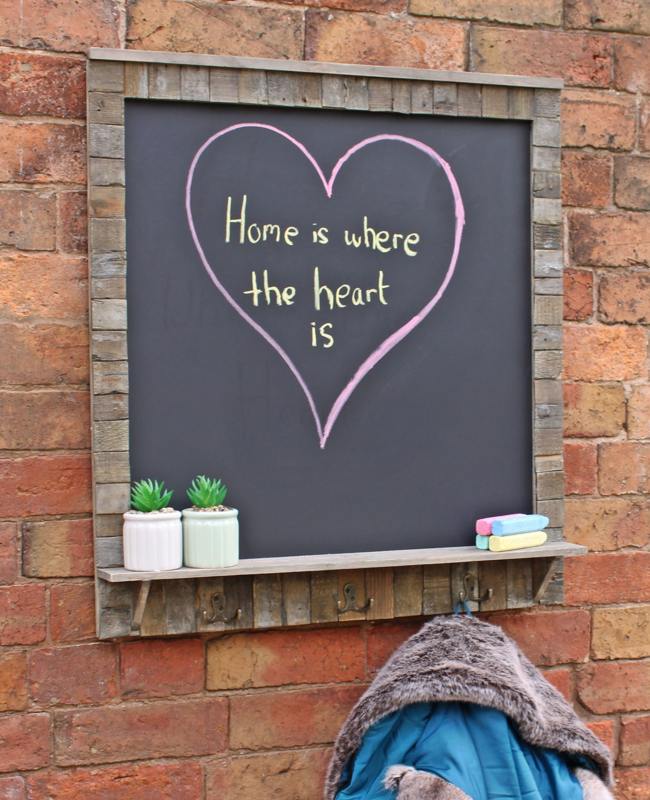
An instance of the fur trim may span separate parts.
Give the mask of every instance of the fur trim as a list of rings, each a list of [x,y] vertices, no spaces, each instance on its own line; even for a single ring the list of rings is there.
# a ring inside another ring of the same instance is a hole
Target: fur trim
[[[424,771],[418,771],[411,767],[402,765],[397,765],[389,768],[386,773],[384,781],[384,788],[397,792],[397,800],[472,800],[465,793],[438,776]]]
[[[589,770],[579,768],[575,770],[575,774],[581,784],[583,791],[583,800],[614,800],[613,796],[608,789],[603,783],[599,777]]]
[[[549,683],[499,627],[467,616],[440,616],[427,623],[395,652],[354,707],[338,736],[326,780],[324,800],[334,800],[344,766],[360,746],[365,732],[378,720],[407,705],[420,702],[467,702],[500,710],[512,720],[522,738],[533,746],[552,749],[570,755],[586,756],[593,761],[601,777],[610,786],[612,782],[611,757],[606,747],[580,720],[559,692]]]

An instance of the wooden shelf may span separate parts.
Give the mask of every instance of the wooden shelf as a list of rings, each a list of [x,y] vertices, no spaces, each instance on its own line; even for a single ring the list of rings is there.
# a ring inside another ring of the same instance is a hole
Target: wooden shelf
[[[200,569],[184,567],[176,570],[157,572],[131,571],[122,567],[97,569],[97,577],[111,583],[115,583],[237,576],[282,574],[430,565],[563,557],[581,555],[587,552],[587,547],[566,542],[552,542],[541,546],[499,553],[481,550],[473,546],[463,547],[421,549],[321,555],[310,555],[275,558],[245,559],[233,567],[218,569]]]

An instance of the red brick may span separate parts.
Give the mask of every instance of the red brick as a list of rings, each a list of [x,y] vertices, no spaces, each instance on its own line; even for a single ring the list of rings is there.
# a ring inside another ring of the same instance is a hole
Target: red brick
[[[633,442],[612,442],[599,445],[599,486],[601,495],[616,495],[642,493],[650,493],[650,443],[644,444]]]
[[[0,449],[35,450],[88,448],[90,443],[89,393],[85,391],[54,391],[0,391]]]
[[[0,585],[14,582],[18,574],[18,554],[17,543],[18,539],[17,526],[14,522],[0,522]]]
[[[581,212],[575,212],[569,216],[569,228],[571,247],[571,255],[573,263],[580,265],[609,266],[640,266],[650,264],[650,240],[647,236],[650,215],[639,212],[624,212],[593,215]]]
[[[602,320],[609,322],[626,322],[647,324],[650,320],[650,274],[640,273],[629,273],[616,271],[615,275],[607,275],[602,278],[599,285],[599,313]]]
[[[568,380],[618,381],[643,377],[647,374],[646,357],[647,339],[645,330],[622,325],[612,326],[596,325],[585,326],[575,325],[566,325],[564,332],[565,353],[564,360],[564,375]]]
[[[126,697],[161,697],[194,693],[202,690],[204,685],[204,643],[198,639],[165,640],[143,641],[123,644],[120,648],[120,682],[122,694]]]
[[[293,0],[280,0],[280,2],[290,5],[337,9],[355,11],[367,11],[379,14],[398,13],[402,13],[407,12],[408,0]],[[413,13],[412,6],[409,12]]]
[[[625,412],[626,414],[624,387],[620,384],[609,385],[584,383],[564,383],[564,417],[565,435],[575,437],[590,437],[615,436],[620,432],[625,422]]]
[[[85,179],[85,132],[82,126],[74,124],[26,123],[1,123],[0,128],[0,181],[5,182],[17,181],[25,183],[42,183],[46,182],[69,183],[83,183]]]
[[[0,588],[0,645],[18,645],[38,643],[45,638],[45,587],[37,584],[24,584]]]
[[[601,87],[609,87],[612,58],[612,48],[608,36],[540,30],[528,30],[477,26],[472,32],[471,69],[481,72],[536,75],[562,77],[568,84]]]
[[[650,762],[650,714],[636,717],[624,717],[621,721],[620,748],[618,763],[626,766],[643,765]]]
[[[611,204],[612,160],[609,154],[565,150],[562,155],[562,198],[564,205],[597,208],[602,208]]]
[[[58,248],[61,252],[83,254],[87,249],[87,201],[85,192],[63,192],[58,195],[58,230],[57,234],[58,240]]]
[[[614,162],[614,195],[616,205],[623,208],[642,210],[650,210],[650,158],[644,158],[636,156],[617,156]]]
[[[100,643],[66,647],[50,648],[33,651],[30,655],[29,675],[30,679],[30,692],[34,701],[41,705],[73,705],[96,704],[108,701],[117,695],[117,668],[115,647],[110,644]]]
[[[23,574],[30,577],[80,577],[93,575],[94,569],[92,523],[91,519],[76,519],[74,520],[55,520],[27,523],[23,530]]]
[[[43,192],[2,189],[0,193],[0,244],[13,246],[21,250],[54,250],[56,242],[56,198],[53,191]]]
[[[45,254],[2,252],[0,258],[3,279],[0,288],[1,317],[8,321],[27,321],[40,318],[51,320],[86,322],[88,306],[87,269],[86,259],[50,253]]]
[[[610,719],[601,719],[586,722],[587,727],[607,746],[611,753],[615,753],[616,747],[616,732],[614,720]]]
[[[650,438],[650,386],[644,385],[637,385],[632,387],[628,404],[628,435],[632,438]]]
[[[272,692],[247,695],[235,695],[231,697],[230,747],[234,749],[257,749],[300,746],[327,743],[334,741],[340,727],[354,704],[365,688],[360,686],[322,688],[288,692]]]
[[[565,559],[565,603],[569,605],[602,604],[650,601],[650,552],[645,551],[630,553],[616,553],[590,554],[575,558]]]
[[[92,46],[116,48],[120,46],[119,31],[119,7],[116,0],[80,0],[51,2],[51,0],[31,0],[22,6],[23,10],[22,28],[23,34],[21,41],[22,46],[29,48],[50,49],[68,51],[83,51]]]
[[[196,800],[202,796],[203,784],[202,769],[200,763],[183,762],[158,764],[124,764],[114,767],[91,769],[76,769],[54,772],[41,772],[28,777],[29,800],[88,800],[93,797],[99,800],[162,800]]]
[[[275,800],[294,800],[321,797],[328,762],[331,754],[329,749],[321,748],[238,756],[216,761],[208,766],[206,800],[252,800],[256,798],[271,797]]]
[[[240,6],[229,4],[186,3],[175,0],[133,0],[127,7],[127,46],[146,50],[170,50],[228,55],[299,59],[303,57],[304,14],[300,10],[266,7]]]
[[[592,627],[592,653],[594,658],[599,659],[641,658],[650,656],[650,604],[636,604],[632,606],[619,606],[611,608],[597,608],[593,610]]]
[[[85,60],[81,58],[63,57],[26,53],[6,52],[0,54],[0,113],[13,116],[36,115],[70,118],[81,118],[85,116]]]
[[[94,638],[95,633],[94,584],[90,583],[83,584],[70,583],[53,586],[50,591],[50,634],[53,642],[76,642]]]
[[[578,694],[581,701],[590,712],[598,714],[606,714],[622,711],[636,711],[647,710],[650,705],[650,660],[638,661],[612,662],[608,661],[596,662],[587,665],[578,671]]]
[[[69,383],[74,384],[87,384],[89,379],[88,331],[86,326],[72,327],[65,325],[53,325],[47,324],[30,326],[7,324],[0,324],[0,340],[3,345],[0,349],[0,374],[4,382],[16,385]]]
[[[19,711],[25,709],[28,703],[26,658],[24,653],[13,652],[0,655],[0,712],[9,711]]]
[[[561,0],[520,0],[516,3],[506,2],[502,0],[411,0],[409,7],[409,13],[462,19],[490,20],[490,21],[530,25],[542,24],[549,25],[560,25],[562,18],[562,5]]]
[[[650,543],[650,503],[644,498],[568,498],[565,503],[565,533],[569,541],[587,546],[592,551],[608,551],[630,546],[643,547]]]
[[[650,767],[640,767],[631,769],[617,770],[616,778],[617,800],[650,800]]]
[[[60,712],[55,721],[55,752],[57,764],[61,766],[116,762],[126,760],[207,755],[216,754],[226,749],[228,720],[228,700],[224,698],[208,698],[200,700],[189,700],[166,703],[160,702],[148,705],[133,703],[123,706],[110,706],[94,709]]]
[[[9,777],[0,778],[0,797],[4,800],[26,800],[25,787],[25,783],[23,778],[19,776],[11,776]]]
[[[564,273],[564,303],[563,316],[565,320],[582,321],[590,317],[593,313],[593,273],[588,270],[566,269]]]
[[[558,664],[584,661],[588,658],[590,639],[590,617],[588,612],[583,610],[564,610],[562,611],[521,613],[517,612],[497,613],[485,616],[487,620],[500,626],[506,634],[514,639],[528,658],[536,665],[551,666]]]
[[[641,104],[639,124],[639,145],[640,149],[648,151],[650,150],[650,102],[647,100]]]
[[[614,95],[595,91],[581,90],[568,90],[563,93],[562,110],[562,142],[564,146],[603,148],[613,150],[629,150],[634,147],[636,124],[636,105],[633,98],[627,95]]]
[[[636,38],[627,36],[625,37],[617,37],[614,41],[615,64],[614,71],[614,83],[617,88],[632,92],[650,93],[650,50],[647,39],[643,37]]]
[[[398,647],[421,628],[423,622],[400,622],[374,625],[368,629],[367,640],[367,652],[368,670],[371,675],[379,670]]]
[[[573,692],[573,673],[571,668],[560,668],[548,669],[543,671],[544,678],[552,685],[570,702],[572,702]]]
[[[0,716],[0,772],[9,772],[36,769],[46,766],[49,762],[50,744],[50,720],[48,714],[20,714]]]
[[[629,32],[650,33],[650,14],[645,0],[568,0],[565,9],[565,24],[569,27]]]
[[[565,490],[567,495],[582,494],[592,494],[596,493],[597,477],[597,450],[595,444],[588,442],[571,442],[564,445],[565,483]]]
[[[293,684],[330,683],[360,680],[365,677],[365,645],[360,627],[303,631],[283,631],[263,633],[239,634],[217,638],[208,644],[207,659],[207,688],[214,690],[247,688]]]
[[[90,472],[90,460],[87,454],[32,456],[22,458],[0,459],[0,493],[4,498],[4,510],[7,515],[17,516],[88,513],[91,509]]]
[[[365,14],[347,14],[343,12],[307,11],[305,52],[308,59],[349,63],[384,64],[399,66],[460,70],[465,69],[465,60],[467,29],[464,24],[419,18],[382,16]]]

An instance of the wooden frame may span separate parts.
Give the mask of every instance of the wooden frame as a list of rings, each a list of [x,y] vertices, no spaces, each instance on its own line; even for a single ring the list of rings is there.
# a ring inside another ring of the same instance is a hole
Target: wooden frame
[[[452,72],[91,48],[88,66],[88,191],[91,325],[94,515],[98,637],[154,635],[375,619],[449,612],[460,595],[482,610],[523,607],[539,601],[558,602],[562,597],[561,556],[582,553],[584,548],[562,542],[564,479],[562,455],[562,403],[560,375],[562,360],[562,218],[560,194],[560,80]],[[536,511],[551,518],[549,544],[535,550],[493,555],[469,547],[331,556],[249,560],[228,571],[180,570],[173,573],[129,573],[121,567],[121,515],[129,504],[129,468],[124,149],[124,100],[130,98],[340,109],[527,120],[532,122],[531,152],[533,428],[533,493]]]

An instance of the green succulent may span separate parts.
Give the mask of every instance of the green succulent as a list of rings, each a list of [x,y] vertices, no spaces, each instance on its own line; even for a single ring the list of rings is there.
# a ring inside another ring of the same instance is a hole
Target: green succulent
[[[137,481],[132,488],[131,495],[131,505],[135,510],[143,512],[151,512],[160,510],[168,506],[173,494],[173,490],[165,490],[164,482],[148,479]]]
[[[187,490],[187,495],[191,503],[198,508],[208,508],[220,506],[224,501],[228,491],[226,486],[222,484],[221,480],[208,478],[204,475],[198,475],[192,482],[191,486]]]

